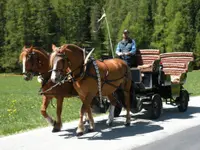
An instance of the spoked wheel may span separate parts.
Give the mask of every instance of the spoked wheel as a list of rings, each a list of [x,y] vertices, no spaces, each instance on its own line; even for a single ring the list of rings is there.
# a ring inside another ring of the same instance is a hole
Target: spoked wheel
[[[150,116],[151,119],[158,119],[160,116],[162,112],[162,100],[160,95],[158,94],[154,94],[152,97],[152,102],[151,106],[148,110],[148,112]]]
[[[180,97],[178,99],[179,104],[178,108],[180,112],[184,112],[187,111],[188,108],[189,94],[186,90],[181,90],[180,95]]]
[[[114,117],[119,117],[120,114],[122,110],[122,107],[117,105],[114,110]]]

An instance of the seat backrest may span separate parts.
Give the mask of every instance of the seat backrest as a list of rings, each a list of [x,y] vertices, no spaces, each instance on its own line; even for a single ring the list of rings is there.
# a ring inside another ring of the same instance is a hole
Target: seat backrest
[[[156,49],[141,49],[137,51],[137,56],[136,54],[137,58],[137,65],[140,65],[151,64],[156,60],[160,59],[160,51]]]
[[[189,71],[192,71],[193,69],[192,61],[194,60],[194,56],[192,52],[172,52],[170,53],[166,53],[160,54],[161,60],[161,62],[163,66],[163,70],[165,74],[170,75],[180,75]]]
[[[137,62],[137,66],[141,71],[142,72],[157,72],[159,67],[160,57],[160,51],[157,49],[140,49],[139,51],[138,49],[136,56]]]

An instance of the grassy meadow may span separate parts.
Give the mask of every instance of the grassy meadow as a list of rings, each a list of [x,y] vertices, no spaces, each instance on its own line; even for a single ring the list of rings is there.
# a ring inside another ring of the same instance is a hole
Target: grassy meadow
[[[11,75],[1,74],[0,77],[0,86],[1,84],[0,93],[0,135],[5,135],[12,134],[23,131],[31,129],[38,127],[47,126],[47,122],[45,121],[40,113],[40,109],[42,100],[42,96],[37,94],[40,88],[40,84],[36,81],[36,77],[31,81],[25,81],[22,76],[15,76]],[[72,98],[68,99],[65,99],[64,104],[63,112],[62,116],[64,122],[69,121],[79,118],[79,111],[81,104],[80,100],[76,98]],[[188,72],[188,77],[186,82],[184,86],[193,96],[200,95],[200,80],[199,82],[200,75],[200,71],[194,71],[189,73]],[[48,111],[50,115],[55,117],[56,113],[56,109],[49,105]],[[52,101],[56,107],[55,100]]]
[[[187,79],[185,85],[184,83],[184,88],[186,88],[191,95],[192,96],[200,95],[200,70],[195,70],[193,71],[188,73],[187,75]]]
[[[42,96],[38,94],[40,88],[40,84],[36,81],[36,77],[31,81],[25,81],[22,76],[10,76],[0,75],[0,86],[1,84],[0,92],[0,135],[6,135],[42,126],[46,126],[48,125],[46,121],[40,113],[40,109],[42,102]],[[80,100],[76,98],[71,98],[66,100],[65,98],[62,118],[66,121],[70,121],[79,118],[79,112],[81,104]],[[56,109],[50,104],[47,110],[50,115],[54,117],[56,116]],[[54,106],[56,106],[55,99],[53,99]]]

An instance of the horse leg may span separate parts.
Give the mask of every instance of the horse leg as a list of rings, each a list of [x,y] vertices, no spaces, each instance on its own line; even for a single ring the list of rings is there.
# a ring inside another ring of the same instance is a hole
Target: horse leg
[[[92,114],[91,108],[90,105],[94,96],[90,95],[87,95],[86,99],[85,97],[81,97],[80,95],[80,97],[83,103],[81,109],[80,114],[80,118],[77,130],[76,132],[78,136],[83,135],[84,130],[85,128],[84,129],[83,117],[85,112],[87,112],[89,121],[90,128],[89,131],[90,132],[94,130],[94,120]]]
[[[48,115],[46,110],[48,106],[51,99],[50,97],[44,96],[43,96],[41,109],[41,113],[48,123],[52,125],[52,127],[55,123],[55,121]]]
[[[129,86],[130,88],[129,84],[127,84],[124,92],[124,95],[126,107],[127,112],[126,117],[126,124],[124,125],[129,126],[130,126],[130,122],[131,118],[130,113],[130,91],[128,90],[130,90]]]
[[[90,104],[87,108],[88,117],[89,121],[90,129],[89,127],[88,132],[93,132],[95,127],[94,123],[94,119],[93,118],[91,109]]]
[[[57,120],[52,131],[53,132],[59,132],[62,127],[61,113],[62,113],[63,99],[65,98],[61,97],[57,97]]]
[[[116,101],[113,95],[112,94],[107,97],[109,98],[111,105],[110,103],[109,111],[108,120],[106,122],[107,125],[110,126],[112,125],[114,117],[114,113],[116,102]]]
[[[76,131],[77,135],[78,136],[79,136],[83,135],[84,129],[83,117],[85,112],[85,109],[84,104],[82,104],[80,112],[80,117],[78,127]]]
[[[86,113],[83,115],[85,116],[84,119],[83,123],[85,124],[90,122],[89,121],[88,114]]]
[[[95,96],[96,95],[88,94],[86,98],[85,98],[83,102],[84,102],[85,111],[87,112],[89,121],[89,126],[90,126],[88,130],[88,132],[93,132],[95,127],[94,121],[91,109],[91,105],[92,101]]]
[[[114,119],[114,115],[115,105],[114,107],[111,103],[109,107],[109,111],[108,120],[107,119],[106,123],[108,126],[112,126],[112,124]]]

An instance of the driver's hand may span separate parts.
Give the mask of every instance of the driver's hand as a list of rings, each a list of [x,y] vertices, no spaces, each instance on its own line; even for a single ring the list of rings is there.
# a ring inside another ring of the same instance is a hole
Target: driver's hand
[[[118,56],[122,56],[124,54],[122,52],[118,52],[117,54]]]
[[[128,56],[126,55],[131,55],[131,53],[130,52],[126,52],[125,55]]]

